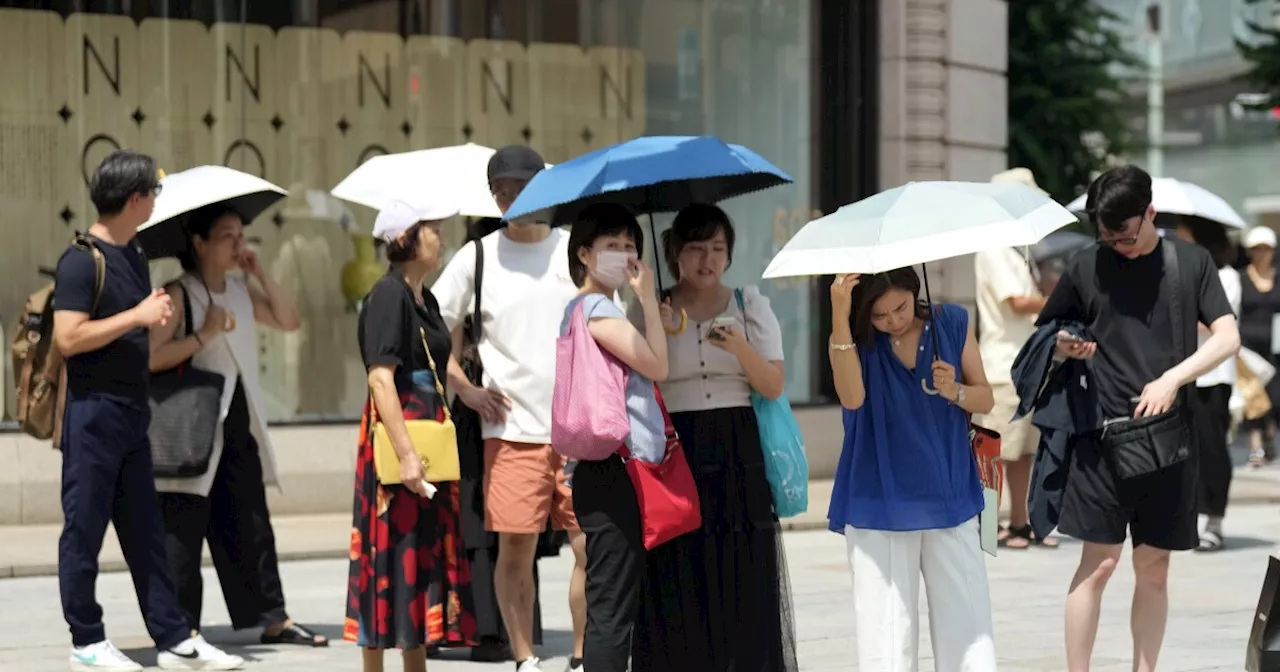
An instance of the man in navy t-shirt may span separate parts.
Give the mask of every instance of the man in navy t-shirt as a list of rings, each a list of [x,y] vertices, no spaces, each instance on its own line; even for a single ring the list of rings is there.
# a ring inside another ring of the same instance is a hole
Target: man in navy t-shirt
[[[147,432],[150,419],[148,396],[149,329],[170,319],[172,308],[162,289],[152,289],[147,263],[134,239],[139,226],[151,217],[160,184],[153,159],[130,151],[115,151],[98,166],[90,182],[90,195],[100,217],[88,230],[88,240],[105,258],[105,274],[100,293],[96,292],[96,269],[92,251],[81,246],[69,246],[58,262],[54,298],[54,338],[66,361],[67,397],[61,434],[64,529],[59,542],[59,580],[63,611],[73,636],[70,669],[86,672],[130,672],[143,670],[108,641],[95,591],[99,556],[108,523],[114,524],[150,634],[159,650],[158,663],[164,669],[232,670],[243,666],[243,659],[220,651],[192,633],[179,607],[167,563]]]

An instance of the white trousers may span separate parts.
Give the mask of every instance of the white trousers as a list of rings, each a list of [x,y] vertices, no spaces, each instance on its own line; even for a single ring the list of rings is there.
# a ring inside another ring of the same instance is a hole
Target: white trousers
[[[978,519],[974,518],[954,528],[911,532],[888,532],[847,527],[845,532],[854,587],[859,672],[919,672],[919,589],[922,574],[928,603],[929,623],[936,672],[995,672],[996,665],[989,589],[984,557],[980,545]]]

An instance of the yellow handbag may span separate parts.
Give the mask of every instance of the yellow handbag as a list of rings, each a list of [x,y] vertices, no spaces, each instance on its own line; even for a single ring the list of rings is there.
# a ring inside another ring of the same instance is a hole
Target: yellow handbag
[[[426,480],[434,483],[460,480],[460,469],[456,431],[445,394],[437,373],[436,366],[426,341],[425,330],[420,329],[420,335],[427,354],[439,401],[443,406],[445,420],[423,419],[406,420],[405,425],[415,452],[422,461]],[[376,402],[371,399],[370,407],[373,430],[374,465],[378,481],[385,485],[401,484],[399,457],[384,425],[377,418]]]

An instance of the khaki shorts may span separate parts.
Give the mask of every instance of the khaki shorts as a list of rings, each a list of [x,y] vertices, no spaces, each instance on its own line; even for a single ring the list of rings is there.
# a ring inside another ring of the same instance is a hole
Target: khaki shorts
[[[500,533],[539,534],[546,530],[548,517],[556,530],[577,530],[578,526],[573,510],[571,492],[564,469],[565,460],[548,445],[509,442],[499,439],[486,439],[484,443],[485,471],[484,475],[485,521],[486,530]]]
[[[1038,449],[1040,432],[1031,422],[1032,418],[1030,414],[1013,423],[1009,421],[1017,411],[1019,400],[1015,387],[1011,384],[993,384],[994,406],[990,414],[973,417],[974,424],[1001,433],[1001,457],[1006,462],[1016,461],[1024,457],[1033,457]]]

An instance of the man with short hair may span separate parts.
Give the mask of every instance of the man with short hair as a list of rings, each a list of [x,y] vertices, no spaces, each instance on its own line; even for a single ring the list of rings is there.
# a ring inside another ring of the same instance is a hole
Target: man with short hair
[[[556,529],[568,530],[575,563],[569,590],[575,646],[569,664],[570,672],[580,672],[586,612],[585,591],[585,540],[574,515],[564,459],[550,445],[552,395],[555,375],[555,346],[565,308],[579,292],[568,272],[568,233],[534,217],[524,218],[463,247],[454,255],[432,289],[451,332],[471,313],[474,297],[477,245],[485,258],[480,300],[483,325],[478,351],[487,386],[473,386],[453,356],[449,363],[450,384],[464,404],[478,412],[483,422],[485,527],[500,536],[494,586],[518,672],[533,672],[540,669],[532,644],[535,586],[533,573],[538,538],[550,520]],[[508,146],[496,151],[488,166],[488,182],[498,207],[505,214],[529,180],[546,165],[539,155],[526,146]]]
[[[1073,257],[1041,313],[1038,324],[1069,320],[1084,324],[1085,338],[1058,332],[1057,358],[1090,359],[1090,383],[1104,419],[1102,430],[1073,437],[1059,523],[1060,531],[1084,542],[1080,564],[1073,578],[1066,606],[1067,670],[1087,672],[1098,627],[1102,594],[1119,561],[1127,535],[1132,535],[1135,584],[1131,620],[1136,672],[1154,671],[1164,634],[1168,608],[1167,582],[1171,551],[1192,550],[1198,545],[1197,514],[1198,465],[1187,424],[1184,388],[1234,354],[1241,344],[1235,318],[1210,255],[1204,249],[1156,233],[1151,176],[1133,165],[1104,172],[1088,189],[1087,210],[1098,231],[1099,245]],[[1196,349],[1198,322],[1207,325],[1211,335]]]
[[[95,592],[99,556],[108,523],[114,524],[149,633],[159,650],[158,665],[167,670],[239,670],[245,661],[219,650],[192,633],[179,605],[167,562],[148,437],[149,329],[171,319],[171,303],[162,289],[152,289],[147,263],[134,239],[139,226],[150,219],[161,184],[152,158],[130,151],[114,151],[98,166],[90,182],[90,196],[100,217],[88,230],[88,241],[105,257],[105,274],[98,294],[94,259],[90,250],[72,245],[58,261],[54,294],[54,339],[66,360],[67,394],[61,431],[63,531],[59,541],[59,581],[63,611],[74,639],[69,664],[73,672],[132,672],[144,669],[119,651],[107,638]]]

